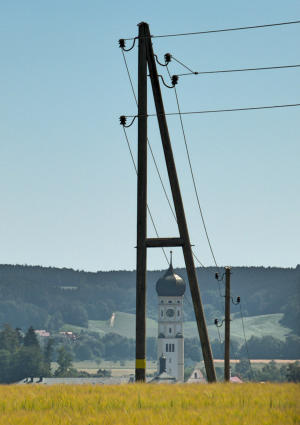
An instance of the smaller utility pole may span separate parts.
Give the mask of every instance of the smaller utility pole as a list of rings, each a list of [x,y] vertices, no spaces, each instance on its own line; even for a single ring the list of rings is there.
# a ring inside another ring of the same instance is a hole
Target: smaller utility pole
[[[230,293],[230,273],[231,275],[230,267],[225,267],[225,342],[224,365],[224,380],[227,382],[231,381],[230,380],[230,302],[231,298]]]

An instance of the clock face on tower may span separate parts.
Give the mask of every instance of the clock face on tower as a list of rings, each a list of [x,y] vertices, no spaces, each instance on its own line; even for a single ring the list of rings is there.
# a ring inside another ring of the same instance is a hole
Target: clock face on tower
[[[174,314],[174,309],[167,309],[166,314],[168,317],[173,317],[175,313]]]

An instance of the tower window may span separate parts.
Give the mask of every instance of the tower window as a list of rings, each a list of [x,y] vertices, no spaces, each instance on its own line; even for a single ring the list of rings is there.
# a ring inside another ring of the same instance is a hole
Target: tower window
[[[161,310],[161,317],[163,317],[163,310]]]
[[[169,352],[174,352],[175,350],[175,345],[173,344],[166,344],[166,351]]]
[[[177,313],[177,316],[180,316],[180,311],[178,309]]]
[[[169,333],[173,332],[172,331],[171,327],[170,329],[169,327]]]
[[[170,300],[167,302],[170,304],[173,302]]]

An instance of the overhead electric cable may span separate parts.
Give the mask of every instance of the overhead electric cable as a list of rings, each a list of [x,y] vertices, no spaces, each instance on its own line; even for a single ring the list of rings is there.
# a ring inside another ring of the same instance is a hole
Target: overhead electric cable
[[[204,228],[207,241],[216,267],[219,268],[215,256],[208,233],[203,213],[200,202],[198,191],[196,185],[194,173],[191,161],[186,135],[184,128],[183,123],[179,101],[176,86],[174,86],[174,90],[180,121],[183,137],[187,156],[193,184],[194,189],[198,206],[202,222]],[[167,71],[169,75],[171,79],[171,75],[169,70],[167,66]]]
[[[242,324],[244,338],[245,342],[245,346],[247,354],[249,364],[251,372],[252,378],[254,377],[251,363],[250,358],[248,346],[248,344],[245,332],[245,328],[243,315],[241,305],[241,303],[239,304],[240,308],[240,312]]]
[[[149,140],[147,136],[147,141],[153,161],[160,181],[161,185],[167,201],[172,214],[176,221],[176,216],[171,204],[171,202],[168,195],[164,184],[159,170],[158,165],[156,160]],[[136,105],[138,106],[137,96],[136,95],[133,84],[127,61],[122,48],[122,53],[125,65],[130,83],[132,92],[135,100]]]
[[[297,65],[290,65],[274,66],[264,67],[248,68],[232,69],[222,70],[202,71],[192,71],[188,73],[175,74],[179,77],[179,76],[198,75],[212,74],[229,73],[241,72],[250,71],[254,71],[273,70],[286,69],[295,68],[299,68],[300,64],[295,64]]]
[[[123,126],[122,126],[127,144],[130,154],[132,161],[136,174],[138,174],[137,168],[132,151],[128,138],[125,127]],[[147,203],[147,208],[149,215],[151,221],[155,232],[158,239],[159,237],[159,235],[151,212],[148,204]],[[163,247],[161,248],[162,250],[164,255],[167,262],[168,265],[169,263],[169,261],[165,251]]]
[[[215,33],[216,33],[245,30],[266,28],[282,26],[295,24],[299,24],[300,20],[295,20],[297,21],[278,22],[280,23],[266,24],[249,26],[237,27],[220,29],[216,29],[203,31],[190,32],[182,33],[167,34],[159,35],[151,35],[151,38],[156,38],[175,37],[182,36],[201,35]],[[132,38],[127,38],[123,40],[133,40],[137,37],[130,37]]]
[[[153,161],[164,193],[172,214],[176,222],[177,222],[177,218],[175,213],[173,209],[165,187],[159,170],[158,165],[153,152],[149,139],[147,137],[147,141]],[[137,97],[134,88],[131,76],[125,55],[123,49],[121,49],[123,58],[127,72],[128,77],[130,82],[131,89],[136,103],[137,106],[138,104]],[[136,166],[130,145],[127,137],[127,133],[125,131],[125,135],[132,160],[135,167],[135,168],[137,174],[137,170]],[[194,257],[200,266],[205,267],[204,265],[199,259],[193,251],[192,252]],[[163,249],[165,257],[167,258],[164,250]],[[152,217],[150,211],[149,212],[150,217]],[[153,220],[153,225],[155,228],[154,222]]]
[[[217,325],[217,330],[220,344],[222,344],[221,336],[220,333],[219,328]]]
[[[297,104],[284,104],[280,105],[260,106],[255,107],[235,108],[221,109],[207,110],[195,111],[183,112],[179,113],[182,115],[205,114],[210,113],[237,112],[242,111],[258,110],[271,109],[274,109],[292,107],[299,107],[300,103],[295,103]],[[179,115],[179,114],[178,112],[173,112],[169,113],[165,113],[166,116]],[[147,117],[154,117],[158,115],[154,113],[152,114],[147,114]],[[129,118],[138,117],[138,115],[127,115],[125,116]]]

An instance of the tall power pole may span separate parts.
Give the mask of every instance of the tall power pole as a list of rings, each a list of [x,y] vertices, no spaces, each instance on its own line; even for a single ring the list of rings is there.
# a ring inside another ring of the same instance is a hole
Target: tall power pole
[[[182,247],[194,308],[208,381],[215,382],[216,376],[203,308],[200,295],[187,224],[172,150],[156,66],[149,27],[147,23],[141,22],[139,26],[138,101],[138,195],[137,235],[137,266],[136,331],[136,381],[145,381],[145,342],[146,336],[145,332],[146,312],[146,248],[178,246]],[[172,194],[180,237],[166,238],[147,238],[147,228],[146,223],[147,211],[147,91],[147,63],[149,71],[159,127]]]
[[[230,290],[230,273],[231,275],[230,267],[226,267],[225,270],[225,341],[224,364],[224,380],[228,382],[230,381],[230,303],[231,299]]]
[[[137,193],[137,244],[136,301],[136,381],[145,381],[146,357],[146,278],[147,250],[146,246],[147,228],[147,71],[146,40],[145,25],[140,23],[139,28],[138,66],[138,170]]]

